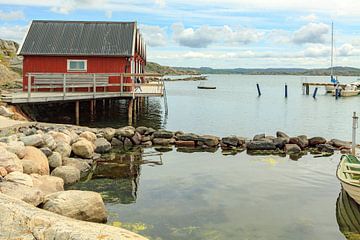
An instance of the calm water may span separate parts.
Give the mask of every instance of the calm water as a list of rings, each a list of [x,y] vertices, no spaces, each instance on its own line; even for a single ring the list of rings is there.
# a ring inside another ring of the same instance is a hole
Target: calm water
[[[73,187],[95,190],[102,194],[110,213],[109,224],[124,227],[155,239],[346,239],[340,230],[358,233],[352,228],[360,228],[360,223],[354,223],[354,216],[360,216],[359,210],[347,218],[346,209],[337,207],[337,201],[349,207],[352,200],[339,198],[341,190],[339,182],[334,175],[340,155],[323,158],[314,158],[308,155],[296,161],[276,156],[250,156],[245,153],[241,153],[234,156],[223,156],[220,151],[213,153],[185,153],[174,151],[164,153],[161,163],[159,155],[151,156],[125,158],[112,154],[109,162],[100,164],[93,180]],[[169,112],[165,117],[162,99],[151,99],[143,109],[136,124],[204,134],[214,134],[220,136],[235,134],[250,137],[257,133],[273,134],[278,130],[283,130],[291,135],[306,134],[310,136],[318,135],[330,138],[350,139],[351,133],[352,111],[360,111],[359,103],[360,97],[346,98],[335,100],[332,96],[324,95],[324,89],[319,89],[318,96],[315,100],[310,96],[302,95],[301,78],[297,76],[254,76],[232,75],[210,75],[207,84],[216,86],[217,90],[197,90],[198,82],[166,82]],[[124,126],[127,122],[125,101],[114,107],[110,115],[97,114],[97,119],[83,119],[84,123],[96,126]],[[308,77],[307,81],[326,81],[325,77]],[[289,97],[284,99],[284,83],[288,83]],[[340,81],[349,82],[357,79],[352,77],[342,77]],[[257,96],[256,83],[260,84],[262,96]],[[342,216],[343,220],[338,224],[337,216]]]

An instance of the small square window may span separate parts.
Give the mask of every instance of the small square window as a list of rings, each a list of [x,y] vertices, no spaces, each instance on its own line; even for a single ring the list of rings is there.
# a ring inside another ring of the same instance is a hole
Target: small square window
[[[70,71],[87,71],[87,60],[68,60],[67,63],[67,70]]]

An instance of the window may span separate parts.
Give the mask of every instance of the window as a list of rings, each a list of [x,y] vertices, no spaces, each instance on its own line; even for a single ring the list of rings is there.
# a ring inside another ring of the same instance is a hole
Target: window
[[[87,60],[67,60],[67,70],[70,71],[87,71]]]

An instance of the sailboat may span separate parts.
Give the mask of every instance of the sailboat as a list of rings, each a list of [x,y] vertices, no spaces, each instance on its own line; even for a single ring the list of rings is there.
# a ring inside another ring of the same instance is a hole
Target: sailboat
[[[325,86],[326,92],[329,93],[334,92],[337,84],[339,83],[337,79],[334,75],[334,69],[333,65],[334,61],[334,26],[332,21],[331,38],[331,59],[330,76],[330,80],[334,85]]]

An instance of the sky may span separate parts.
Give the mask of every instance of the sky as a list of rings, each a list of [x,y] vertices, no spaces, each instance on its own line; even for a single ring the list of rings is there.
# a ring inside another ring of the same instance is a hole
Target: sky
[[[170,66],[228,68],[271,68],[282,67],[321,68],[330,66],[331,38],[331,23],[334,22],[335,66],[343,66],[360,67],[360,0],[200,0],[43,0],[0,0],[0,39],[14,40],[21,44],[32,20],[70,20],[93,21],[136,21],[147,43],[148,60]]]

